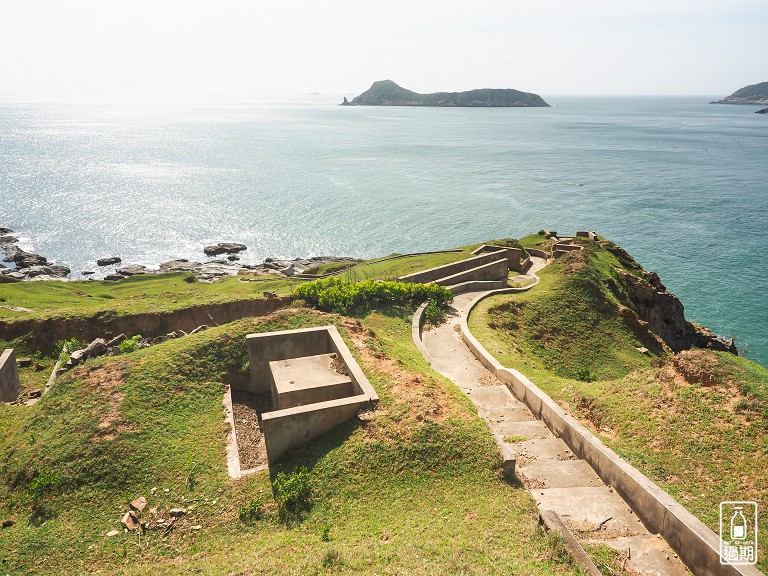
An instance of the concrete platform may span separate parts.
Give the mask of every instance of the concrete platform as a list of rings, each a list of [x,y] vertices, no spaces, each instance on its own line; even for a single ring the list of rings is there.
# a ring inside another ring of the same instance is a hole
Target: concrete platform
[[[354,392],[351,378],[333,369],[334,356],[330,353],[268,362],[272,375],[272,397],[274,410],[279,410],[353,396]]]
[[[661,536],[648,534],[636,536],[617,538],[606,541],[589,541],[597,543],[602,543],[626,555],[626,568],[633,572],[650,576],[690,576],[690,572],[675,554],[671,554],[668,546]]]
[[[575,456],[562,439],[553,436],[548,438],[536,439],[509,444],[511,448],[521,463],[533,461],[540,459],[545,460],[555,460],[562,461],[575,459]]]
[[[602,486],[603,483],[589,464],[582,460],[536,460],[518,465],[518,472],[528,488],[555,488],[588,487]]]
[[[556,511],[566,525],[575,533],[601,540],[621,536],[634,536],[648,533],[640,521],[624,501],[614,492],[606,486],[584,487],[531,489],[532,494],[541,508]]]
[[[510,422],[506,421],[493,423],[492,427],[501,437],[518,435],[524,437],[529,440],[536,439],[552,438],[553,436],[551,432],[543,422],[535,420],[523,421]],[[514,446],[514,443],[507,445]]]

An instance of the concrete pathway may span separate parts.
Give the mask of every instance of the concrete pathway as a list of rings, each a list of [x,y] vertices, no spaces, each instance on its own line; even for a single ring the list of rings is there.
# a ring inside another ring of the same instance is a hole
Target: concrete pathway
[[[562,440],[554,436],[543,422],[535,418],[524,404],[516,399],[504,384],[483,367],[462,341],[459,326],[461,317],[481,291],[456,295],[451,315],[445,323],[424,333],[423,342],[430,355],[433,368],[450,379],[466,393],[495,433],[505,441],[517,459],[517,473],[542,510],[554,510],[580,542],[600,542],[619,550],[626,556],[625,567],[628,571],[649,576],[683,575],[690,573],[663,539],[648,532],[627,504],[613,490],[603,482],[585,461],[577,459]],[[534,274],[547,263],[537,257],[530,275]]]

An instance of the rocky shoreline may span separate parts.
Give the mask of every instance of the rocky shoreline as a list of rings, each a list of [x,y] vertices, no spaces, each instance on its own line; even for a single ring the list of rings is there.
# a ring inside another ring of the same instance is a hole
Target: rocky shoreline
[[[49,262],[45,256],[23,250],[18,245],[19,235],[10,228],[0,227],[0,253],[4,253],[0,267],[0,283],[34,280],[38,281],[87,279],[120,280],[134,275],[184,271],[192,272],[200,281],[212,281],[231,276],[258,276],[263,275],[291,277],[300,276],[313,267],[329,263],[348,263],[352,265],[361,261],[350,257],[318,256],[309,258],[283,259],[266,258],[261,264],[241,264],[238,254],[248,249],[244,244],[225,242],[203,247],[201,252],[209,257],[220,257],[204,261],[194,261],[179,259],[160,263],[157,269],[138,264],[124,264],[119,256],[106,256],[95,261],[93,270],[80,271],[81,278],[72,278],[72,269],[63,265]]]

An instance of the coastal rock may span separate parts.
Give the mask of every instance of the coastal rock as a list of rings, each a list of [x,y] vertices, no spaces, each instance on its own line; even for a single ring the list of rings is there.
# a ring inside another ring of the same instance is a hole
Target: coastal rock
[[[233,243],[223,242],[216,245],[206,246],[203,250],[206,255],[210,256],[214,256],[227,253],[228,254],[238,253],[247,249],[247,246],[237,243]]]
[[[234,261],[238,261],[240,260],[239,256],[233,255],[229,255],[228,257],[227,255],[227,260],[232,262]]]
[[[766,108],[756,111],[757,114],[768,114],[768,108]]]
[[[147,272],[147,268],[143,265],[134,264],[122,267],[115,272],[123,276],[130,276],[139,274],[143,274]]]
[[[43,266],[49,263],[46,258],[38,254],[30,253],[20,249],[15,249],[13,255],[12,260],[18,268],[26,268],[34,266]]]
[[[539,95],[511,89],[479,89],[462,92],[442,92],[426,94],[420,94],[403,88],[390,80],[375,81],[369,89],[350,101],[344,100],[341,105],[350,106],[360,105],[369,106],[419,106],[442,107],[550,107]]]
[[[201,266],[201,262],[191,262],[185,259],[180,259],[162,263],[161,262],[160,267],[160,271],[192,271]]]
[[[14,236],[4,235],[0,237],[0,245],[7,244],[13,244],[18,243],[18,238]]]
[[[11,229],[6,227],[0,227],[0,234],[10,234],[14,233],[14,230]]]
[[[106,258],[101,258],[96,261],[97,265],[101,267],[116,264],[122,261],[120,257],[104,257]]]
[[[105,280],[114,281],[121,280],[125,278],[126,277],[120,274],[109,274],[104,277]]]
[[[657,273],[645,272],[643,279],[618,269],[626,294],[623,304],[635,311],[641,320],[647,323],[649,329],[666,343],[673,352],[678,352],[692,348],[706,348],[728,352],[738,355],[738,351],[732,339],[721,338],[705,328],[701,328],[686,320],[682,302],[662,284]]]

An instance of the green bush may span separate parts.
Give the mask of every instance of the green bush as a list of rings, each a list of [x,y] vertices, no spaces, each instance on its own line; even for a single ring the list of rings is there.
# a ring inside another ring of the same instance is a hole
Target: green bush
[[[296,295],[305,300],[310,304],[322,310],[338,313],[346,313],[390,306],[400,307],[417,305],[428,300],[431,307],[428,311],[430,321],[442,318],[453,298],[452,293],[445,288],[434,284],[422,284],[416,283],[366,280],[355,282],[333,277],[325,279],[317,280],[299,286],[295,291]]]
[[[586,383],[592,382],[596,380],[596,376],[593,374],[589,368],[584,367],[579,369],[576,374],[576,379],[583,382],[588,382]]]
[[[119,344],[119,348],[122,353],[128,353],[133,352],[139,349],[139,343],[143,337],[140,335],[136,335],[131,338],[125,340]]]
[[[503,238],[501,239],[495,240],[488,242],[488,245],[504,247],[508,247],[517,248],[521,250],[521,259],[523,260],[529,256],[529,254],[527,251],[518,240],[511,238]]]
[[[263,518],[263,508],[261,499],[257,499],[244,506],[239,508],[238,517],[240,521],[245,524],[249,524],[257,521]]]
[[[58,340],[54,347],[54,357],[58,359],[63,363],[69,360],[70,353],[85,348],[85,344],[76,338],[72,338],[68,340]]]
[[[310,473],[304,465],[293,470],[289,473],[279,472],[273,482],[273,492],[280,518],[284,521],[300,520],[304,512],[312,506],[311,496]]]

